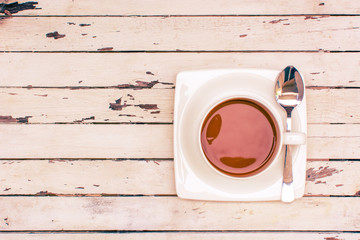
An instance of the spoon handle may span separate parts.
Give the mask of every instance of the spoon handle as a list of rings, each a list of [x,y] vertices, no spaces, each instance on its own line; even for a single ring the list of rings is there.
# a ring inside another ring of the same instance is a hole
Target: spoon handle
[[[294,195],[293,173],[292,168],[292,156],[289,145],[285,145],[285,157],[283,174],[283,178],[282,191],[281,200],[284,202],[290,203],[290,202],[294,201],[295,196]],[[287,131],[291,131],[291,110],[288,114],[287,121]]]

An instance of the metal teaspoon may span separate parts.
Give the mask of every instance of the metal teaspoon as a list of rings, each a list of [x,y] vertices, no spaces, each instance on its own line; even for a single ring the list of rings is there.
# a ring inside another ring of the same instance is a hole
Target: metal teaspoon
[[[291,121],[291,117],[293,109],[298,106],[301,102],[303,98],[304,94],[304,82],[300,74],[296,68],[292,66],[288,66],[278,75],[275,87],[275,96],[276,100],[285,110],[287,114],[286,127],[286,131],[289,132],[292,130]],[[293,179],[292,160],[292,156],[288,144],[285,147],[285,156],[283,176],[282,190],[281,195],[281,200],[288,203],[293,201],[295,197]]]

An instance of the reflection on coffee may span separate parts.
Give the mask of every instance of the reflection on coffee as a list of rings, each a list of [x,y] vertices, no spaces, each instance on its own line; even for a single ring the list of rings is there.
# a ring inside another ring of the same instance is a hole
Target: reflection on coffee
[[[205,118],[201,130],[201,146],[206,157],[211,164],[213,166],[221,172],[231,176],[241,177],[250,176],[258,173],[267,167],[272,161],[275,153],[278,147],[278,130],[274,118],[266,108],[260,104],[252,100],[239,98],[225,101],[219,104],[212,109]]]

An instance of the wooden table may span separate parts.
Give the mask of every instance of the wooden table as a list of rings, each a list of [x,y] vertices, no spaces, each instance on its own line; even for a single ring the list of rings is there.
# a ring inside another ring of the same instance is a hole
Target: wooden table
[[[360,2],[352,0],[257,1],[243,0],[192,1],[188,0],[159,1],[111,0],[94,1],[76,0],[39,0],[37,4],[29,2],[18,5],[2,5],[0,21],[0,212],[0,239],[54,239],[58,240],[99,239],[308,239],[360,239],[360,234],[360,34]],[[305,75],[308,106],[308,154],[306,192],[304,197],[291,204],[276,202],[213,202],[182,200],[177,197],[174,185],[173,148],[173,105],[176,74],[181,70],[254,67],[280,70],[290,64],[294,65]]]

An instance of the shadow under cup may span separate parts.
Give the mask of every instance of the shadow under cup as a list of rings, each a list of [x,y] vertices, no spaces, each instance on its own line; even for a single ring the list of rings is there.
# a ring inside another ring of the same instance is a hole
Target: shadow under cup
[[[267,168],[275,158],[279,148],[280,137],[279,128],[273,115],[264,105],[252,99],[244,98],[233,98],[224,101],[218,104],[209,111],[202,123],[200,137],[202,151],[210,164],[221,173],[234,177],[247,177],[252,176],[261,172]]]

